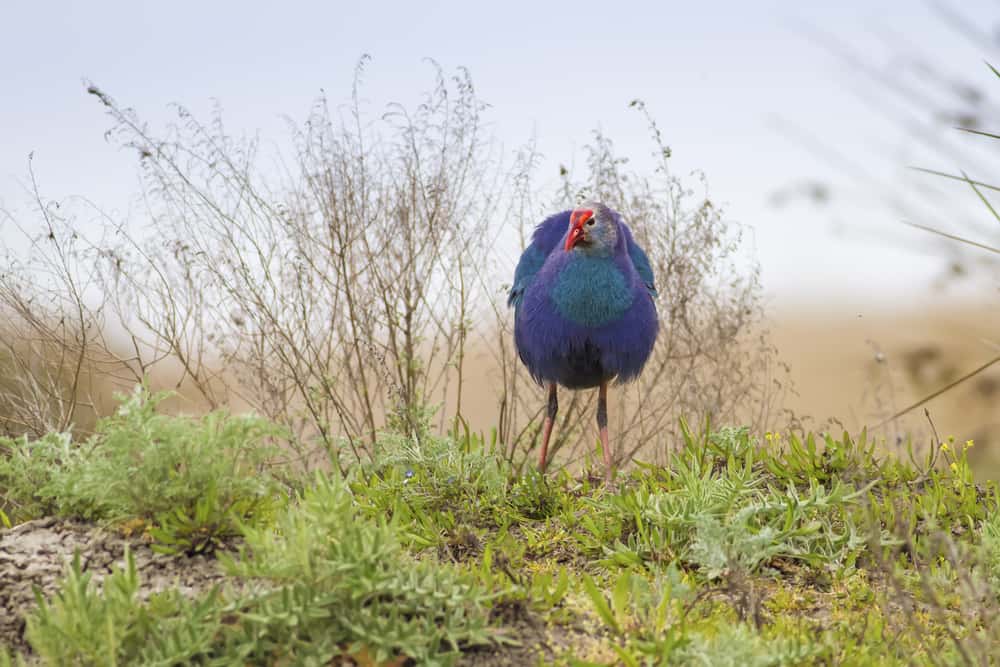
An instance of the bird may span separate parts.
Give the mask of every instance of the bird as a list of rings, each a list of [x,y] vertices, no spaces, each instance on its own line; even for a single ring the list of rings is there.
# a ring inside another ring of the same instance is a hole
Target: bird
[[[652,353],[660,326],[656,306],[657,291],[653,271],[646,252],[640,247],[619,213],[601,202],[591,201],[549,216],[535,228],[531,240],[518,261],[508,296],[508,306],[514,308],[514,336],[517,353],[533,379],[548,392],[538,466],[543,475],[549,462],[548,448],[558,409],[558,387],[574,390],[598,388],[597,421],[603,453],[606,485],[611,485],[614,474],[608,431],[607,399],[609,382],[625,383],[637,379]]]

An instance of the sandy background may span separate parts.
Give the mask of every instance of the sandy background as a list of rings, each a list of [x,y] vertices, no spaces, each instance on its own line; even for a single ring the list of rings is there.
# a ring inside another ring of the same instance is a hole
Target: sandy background
[[[836,308],[805,307],[777,312],[772,316],[774,340],[790,368],[798,393],[787,399],[794,412],[820,420],[836,416],[851,432],[875,424],[952,382],[1000,354],[1000,304],[937,304],[920,307]],[[1000,472],[1000,423],[996,407],[1000,399],[1000,363],[925,404],[940,437],[954,436],[958,441],[976,440],[972,453],[980,477],[996,477]],[[925,442],[932,436],[923,408],[918,408],[896,424],[889,424],[878,430],[892,442],[897,434],[910,433]]]
[[[860,306],[816,304],[770,311],[771,337],[789,368],[795,391],[787,396],[786,405],[812,429],[839,428],[838,423],[854,434],[867,425],[891,445],[909,434],[925,446],[933,436],[922,406],[903,418],[876,429],[872,427],[1000,354],[1000,321],[1000,303],[983,305],[972,303],[936,303],[923,306]],[[925,404],[940,437],[954,436],[958,441],[976,440],[971,454],[980,477],[1000,477],[1000,420],[996,411],[1000,400],[1000,363]],[[490,380],[491,362],[489,354],[482,349],[470,352],[469,392],[463,411],[475,429],[485,429],[496,423],[495,400]],[[545,400],[541,390],[537,391],[539,401]]]
[[[921,306],[861,306],[812,304],[769,311],[770,336],[789,368],[794,392],[787,395],[784,403],[809,429],[858,432],[864,427],[882,437],[890,448],[908,436],[925,449],[933,436],[922,406],[897,421],[873,428],[898,411],[927,396],[1000,354],[1000,304],[952,303],[940,302]],[[972,438],[976,444],[970,454],[979,477],[1000,479],[1000,363],[925,404],[941,439],[953,436],[959,443]],[[487,433],[498,421],[498,373],[491,353],[484,343],[473,343],[468,352],[463,415],[474,430]],[[168,407],[185,412],[201,412],[207,409],[182,386],[178,397],[168,402]],[[153,387],[174,389],[167,373],[154,376]],[[453,414],[454,396],[444,408],[446,416]],[[542,389],[536,389],[539,407],[545,401]],[[109,389],[103,403],[111,405]]]

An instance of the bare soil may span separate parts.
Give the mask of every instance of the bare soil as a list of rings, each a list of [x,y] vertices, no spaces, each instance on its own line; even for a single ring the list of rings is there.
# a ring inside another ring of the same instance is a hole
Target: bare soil
[[[131,548],[140,578],[142,598],[173,587],[188,596],[193,596],[221,581],[224,576],[216,560],[210,556],[169,556],[156,553],[139,537],[126,538],[91,524],[46,518],[24,523],[9,530],[0,531],[0,645],[5,644],[15,651],[27,651],[27,645],[24,637],[25,615],[35,608],[35,586],[48,598],[54,593],[75,553],[79,553],[82,570],[90,573],[97,584],[123,564],[126,544]]]

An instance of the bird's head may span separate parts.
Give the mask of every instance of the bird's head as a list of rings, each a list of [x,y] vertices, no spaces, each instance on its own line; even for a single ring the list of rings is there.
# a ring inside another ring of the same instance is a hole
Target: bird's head
[[[596,202],[589,202],[579,206],[571,212],[569,229],[566,237],[565,248],[566,252],[577,252],[593,256],[609,256],[613,254],[618,241],[618,225],[613,211],[602,203]]]

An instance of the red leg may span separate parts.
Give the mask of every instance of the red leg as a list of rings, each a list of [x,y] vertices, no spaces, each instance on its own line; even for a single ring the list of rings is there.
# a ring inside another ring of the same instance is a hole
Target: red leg
[[[605,381],[600,384],[597,411],[597,421],[599,429],[605,467],[605,480],[606,484],[610,485],[613,478],[613,468],[607,424],[607,395],[608,383]]]
[[[558,408],[557,393],[557,388],[555,383],[550,382],[546,416],[543,429],[543,438],[538,465],[540,472],[544,473],[548,463],[547,459],[548,447]]]

